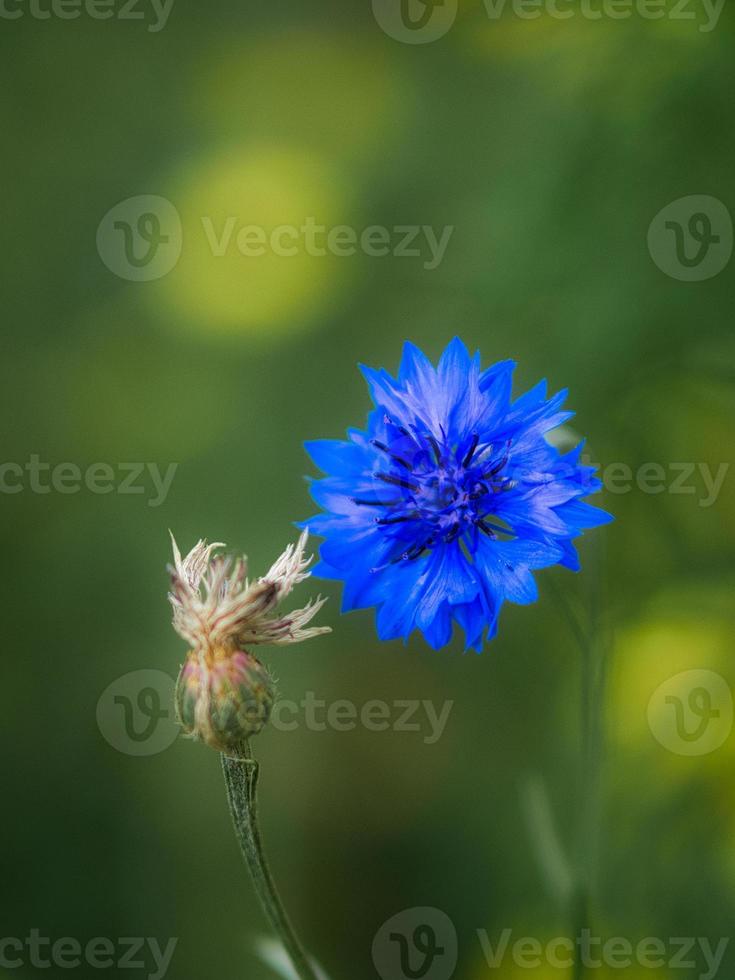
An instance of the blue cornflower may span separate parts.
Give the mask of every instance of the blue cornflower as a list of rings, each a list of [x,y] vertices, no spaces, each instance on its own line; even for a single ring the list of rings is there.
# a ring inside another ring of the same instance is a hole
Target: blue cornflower
[[[539,594],[531,571],[556,564],[579,570],[579,562],[572,540],[587,528],[609,522],[611,515],[580,500],[602,488],[593,467],[579,464],[583,443],[564,456],[547,442],[544,434],[574,415],[560,409],[567,391],[547,399],[545,380],[515,401],[511,400],[512,361],[499,362],[482,372],[479,351],[472,359],[462,341],[456,337],[446,348],[436,369],[418,347],[406,342],[397,380],[385,371],[362,367],[376,408],[368,416],[367,430],[348,430],[349,440],[320,440],[306,443],[307,452],[327,476],[311,482],[311,495],[324,512],[304,522],[309,530],[324,537],[314,575],[344,581],[343,611],[376,605],[378,636],[383,640],[408,636],[417,627],[432,647],[439,649],[451,640],[453,619],[465,630],[467,646],[481,652],[484,636],[495,636],[502,602],[531,603]]]

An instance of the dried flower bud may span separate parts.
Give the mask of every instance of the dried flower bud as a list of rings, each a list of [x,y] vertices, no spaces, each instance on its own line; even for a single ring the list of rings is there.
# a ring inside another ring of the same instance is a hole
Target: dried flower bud
[[[331,631],[326,627],[305,627],[326,601],[320,598],[285,616],[277,613],[276,608],[298,582],[308,578],[307,566],[311,560],[303,556],[307,537],[304,532],[296,546],[289,546],[264,577],[250,583],[246,576],[246,559],[212,557],[213,551],[222,545],[208,545],[201,540],[183,560],[175,542],[170,599],[173,609],[173,624],[178,634],[190,644],[190,651],[179,675],[176,693],[178,717],[186,733],[223,752],[235,750],[249,737],[260,732],[268,721],[275,696],[273,680],[267,670],[245,647],[265,643],[283,645],[298,642]]]
[[[259,733],[268,722],[275,697],[274,684],[267,669],[251,654],[238,650],[232,652],[221,649],[208,659],[191,650],[180,672],[176,690],[176,701],[178,717],[186,734],[199,738],[210,746],[223,752],[234,750],[248,737]]]

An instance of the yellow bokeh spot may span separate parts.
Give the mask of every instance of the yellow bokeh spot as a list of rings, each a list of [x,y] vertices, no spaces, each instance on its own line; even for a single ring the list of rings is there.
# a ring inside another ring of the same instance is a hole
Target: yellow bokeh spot
[[[543,962],[538,966],[521,965],[513,963],[508,954],[507,961],[498,967],[490,967],[483,965],[478,968],[473,975],[473,980],[524,980],[572,980],[572,970],[558,967]]]
[[[174,196],[183,226],[183,246],[179,262],[171,273],[148,291],[176,329],[187,328],[210,334],[244,334],[251,338],[272,339],[313,325],[317,314],[325,314],[340,294],[354,266],[354,258],[334,254],[323,246],[326,232],[320,232],[310,246],[310,232],[302,231],[307,221],[327,229],[348,222],[346,199],[334,170],[317,153],[262,146],[224,150],[190,167],[182,174]]]
[[[689,779],[702,772],[716,772],[722,767],[731,767],[735,745],[735,734],[732,730],[732,692],[735,679],[728,661],[731,644],[731,629],[727,621],[712,613],[706,618],[683,610],[664,616],[658,616],[628,629],[618,637],[611,688],[610,738],[619,751],[643,764],[635,770],[655,778],[656,784]]]
[[[514,945],[524,934],[514,932],[501,961],[490,966],[481,956],[471,975],[472,980],[572,980],[574,970],[566,965],[573,956],[569,946],[571,939],[560,935],[558,939],[549,937],[535,940],[538,944],[533,948],[520,946],[515,950]],[[584,974],[599,980],[670,980],[672,974],[665,967],[642,965],[647,954],[638,948],[639,941],[637,937],[623,937],[619,931],[596,931],[592,933],[596,941],[589,949],[589,965]],[[613,952],[605,953],[605,944],[619,938],[625,938],[629,946],[621,950],[619,944]],[[495,946],[499,937],[495,936]]]

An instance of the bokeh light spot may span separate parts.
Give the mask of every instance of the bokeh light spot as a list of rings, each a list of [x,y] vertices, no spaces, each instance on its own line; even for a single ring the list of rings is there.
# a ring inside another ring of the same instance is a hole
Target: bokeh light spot
[[[181,258],[175,269],[149,292],[173,318],[172,325],[210,334],[239,334],[270,340],[314,325],[316,315],[327,312],[349,278],[351,257],[335,255],[322,247],[324,235],[317,238],[318,255],[301,229],[308,220],[326,228],[347,222],[346,201],[337,175],[321,156],[301,150],[262,146],[224,150],[192,166],[182,175],[176,200],[181,215],[184,240]],[[296,228],[296,235],[277,231],[285,226]]]

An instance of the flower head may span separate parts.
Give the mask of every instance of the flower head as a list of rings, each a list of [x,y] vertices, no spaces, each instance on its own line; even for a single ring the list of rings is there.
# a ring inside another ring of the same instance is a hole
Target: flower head
[[[416,346],[406,343],[397,380],[385,371],[362,367],[376,408],[370,413],[366,431],[350,429],[347,440],[320,440],[305,444],[313,460],[328,475],[311,483],[311,495],[324,512],[304,522],[308,529],[324,537],[315,574],[344,581],[343,611],[376,605],[378,634],[382,640],[408,636],[417,627],[436,650],[450,642],[454,619],[465,631],[467,645],[481,651],[486,630],[489,639],[495,634],[502,602],[530,603],[538,597],[532,571],[558,563],[576,570],[580,567],[572,540],[585,529],[613,519],[580,499],[602,488],[591,466],[580,465],[581,444],[564,456],[546,441],[545,434],[573,415],[560,409],[567,392],[547,398],[545,381],[514,401],[511,397],[513,361],[501,361],[482,372],[478,352],[473,358],[457,337],[446,348],[436,369]]]
[[[298,583],[309,577],[307,569],[311,559],[303,557],[308,534],[304,532],[296,545],[290,545],[264,576],[252,582],[247,579],[247,559],[213,556],[222,543],[208,544],[201,539],[183,560],[172,535],[174,560],[169,597],[173,610],[173,627],[191,648],[180,674],[177,686],[177,705],[180,721],[186,731],[222,751],[238,747],[245,738],[260,731],[268,719],[275,695],[273,682],[265,668],[246,648],[258,644],[284,645],[299,642],[331,630],[327,627],[307,627],[326,600],[319,598],[286,615],[277,614],[277,607]]]

